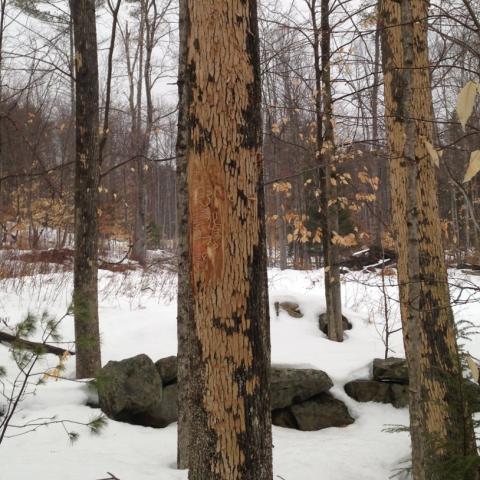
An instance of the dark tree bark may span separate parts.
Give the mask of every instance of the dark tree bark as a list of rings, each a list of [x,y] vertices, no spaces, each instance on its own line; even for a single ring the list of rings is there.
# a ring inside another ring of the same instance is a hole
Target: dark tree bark
[[[432,119],[433,110],[429,68],[427,32],[428,2],[424,0],[382,0],[380,4],[387,132],[389,143],[393,223],[398,252],[398,272],[403,333],[410,380],[410,426],[412,442],[412,471],[414,480],[478,479],[478,462],[472,420],[466,400],[458,351],[453,313],[451,307],[438,208],[435,168],[427,150],[427,142],[433,142]]]
[[[333,107],[331,85],[330,60],[330,39],[331,31],[329,21],[329,0],[321,0],[321,29],[317,24],[317,0],[312,0],[309,4],[313,29],[313,44],[316,94],[315,99],[317,154],[317,160],[319,164],[320,190],[320,206],[322,237],[322,244],[324,260],[326,309],[329,339],[339,342],[343,342],[343,329],[341,299],[340,268],[338,262],[337,248],[333,241],[333,233],[338,231],[338,212],[336,178],[334,162],[334,154],[335,150],[333,120]]]
[[[133,140],[137,154],[140,155],[136,162],[136,203],[135,220],[132,253],[132,258],[136,260],[142,265],[146,265],[146,209],[147,205],[146,186],[145,161],[143,157],[145,154],[145,142],[143,137],[142,118],[142,96],[145,68],[145,27],[147,12],[147,2],[140,0],[139,38],[138,43],[138,63],[137,96],[136,107],[133,131]]]
[[[195,342],[195,324],[193,319],[188,238],[188,196],[187,173],[187,155],[188,135],[187,124],[188,92],[185,86],[188,20],[187,0],[179,0],[179,37],[180,42],[178,80],[179,101],[178,116],[178,128],[176,150],[176,187],[177,209],[178,261],[177,327],[178,347],[178,364],[177,368],[178,384],[178,424],[177,465],[179,469],[187,469],[188,465],[190,433],[190,418],[194,417],[197,406],[193,400],[193,393],[192,384],[195,380],[192,369],[192,355],[199,357],[200,353]]]
[[[0,177],[3,177],[4,171],[4,153],[3,122],[4,124],[3,85],[4,76],[3,74],[4,54],[3,50],[4,46],[5,24],[6,18],[6,12],[7,0],[0,0]],[[0,211],[3,210],[3,186],[0,181]],[[0,236],[0,250],[3,246],[3,240],[5,232],[3,227]],[[3,225],[3,219],[0,213],[0,225]]]
[[[206,0],[189,0],[187,4],[188,18],[186,90],[188,103],[187,144],[189,211],[188,221],[190,274],[196,355],[192,356],[192,399],[198,407],[190,419],[189,480],[272,480],[270,397],[269,391],[270,351],[264,215],[262,141],[260,103],[260,80],[256,2],[252,0],[228,0],[221,2]]]
[[[99,101],[97,47],[95,7],[95,0],[77,0],[72,3],[72,15],[74,28],[75,46],[76,98],[76,150],[75,173],[75,235],[74,286],[73,299],[74,305],[77,378],[93,377],[101,365],[98,306],[97,264],[98,230],[97,199],[99,184]]]

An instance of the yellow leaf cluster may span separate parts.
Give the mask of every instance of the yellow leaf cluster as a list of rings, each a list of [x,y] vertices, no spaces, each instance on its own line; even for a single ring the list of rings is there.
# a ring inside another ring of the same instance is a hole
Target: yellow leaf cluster
[[[344,236],[339,235],[337,232],[333,232],[332,241],[333,244],[338,246],[347,247],[352,247],[357,245],[357,241],[354,232]]]
[[[357,201],[370,202],[374,202],[376,199],[376,194],[372,193],[368,194],[369,193],[356,193],[355,197]]]
[[[272,187],[274,192],[284,193],[288,193],[291,190],[292,186],[290,182],[275,182]]]

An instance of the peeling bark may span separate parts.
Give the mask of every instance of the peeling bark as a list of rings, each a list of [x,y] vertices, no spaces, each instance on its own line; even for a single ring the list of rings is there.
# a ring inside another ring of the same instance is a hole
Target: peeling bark
[[[428,479],[477,479],[475,467],[468,468],[469,463],[477,457],[471,416],[466,405],[452,309],[451,310],[444,253],[442,248],[435,171],[427,151],[425,141],[432,142],[432,102],[428,56],[427,27],[428,2],[422,0],[406,1],[382,0],[380,4],[387,132],[390,151],[390,163],[393,221],[398,250],[398,271],[404,341],[410,376],[410,403],[413,476],[415,480]]]
[[[199,355],[192,358],[193,400],[198,406],[190,421],[189,480],[271,480],[272,474],[269,381],[270,356],[266,264],[263,186],[263,172],[258,39],[256,2],[252,0],[228,0],[220,3],[207,0],[188,0],[187,72],[185,77],[188,102],[188,137],[189,245],[190,279],[193,298],[192,312],[195,324],[195,347]]]

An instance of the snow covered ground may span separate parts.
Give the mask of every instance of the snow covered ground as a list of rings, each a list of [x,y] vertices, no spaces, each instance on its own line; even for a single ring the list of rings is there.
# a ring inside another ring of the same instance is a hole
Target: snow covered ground
[[[274,427],[274,478],[292,480],[387,480],[409,455],[409,438],[407,433],[389,433],[382,431],[388,425],[408,425],[407,409],[396,409],[389,405],[356,402],[344,394],[343,386],[348,380],[368,377],[372,358],[384,356],[384,347],[381,336],[384,316],[380,276],[373,274],[350,274],[345,278],[343,300],[345,313],[354,325],[342,345],[328,341],[318,328],[317,317],[324,309],[323,271],[305,272],[270,270],[269,275],[271,306],[272,360],[274,364],[312,366],[327,371],[334,383],[332,393],[345,402],[356,422],[345,428],[331,428],[316,432],[302,432]],[[175,470],[176,452],[176,425],[160,430],[110,421],[100,435],[91,435],[84,426],[69,426],[81,435],[72,445],[62,426],[58,424],[40,428],[36,431],[6,439],[0,447],[0,480],[24,480],[31,477],[40,480],[96,480],[108,477],[107,472],[112,472],[122,480],[186,480],[187,472]],[[145,353],[155,360],[176,353],[176,313],[174,279],[172,275],[140,277],[138,272],[117,273],[101,272],[100,284],[102,293],[100,309],[103,363]],[[0,318],[15,324],[29,311],[40,312],[46,308],[52,314],[60,316],[67,310],[71,296],[71,272],[26,278],[20,281],[4,280],[0,285]],[[67,380],[50,380],[25,399],[13,423],[23,424],[37,418],[55,417],[59,419],[86,422],[101,412],[86,406],[90,393],[84,385]],[[290,318],[284,311],[277,318],[273,304],[276,300],[295,300],[305,314],[301,319]],[[470,302],[456,308],[457,318],[479,323],[477,303]],[[0,366],[6,366],[9,378],[16,372],[6,346],[0,346]],[[391,341],[392,355],[403,356],[401,333],[395,333]],[[73,339],[73,319],[68,316],[61,326],[63,339]],[[480,358],[480,336],[474,336],[467,346],[472,355]],[[393,300],[389,304],[391,319],[398,328],[398,308]],[[395,298],[395,278],[387,276],[387,293]],[[68,359],[64,376],[73,378],[74,360]],[[52,356],[45,360],[53,368],[58,360]],[[10,429],[9,435],[20,435],[24,430]],[[476,281],[465,276],[462,281]]]

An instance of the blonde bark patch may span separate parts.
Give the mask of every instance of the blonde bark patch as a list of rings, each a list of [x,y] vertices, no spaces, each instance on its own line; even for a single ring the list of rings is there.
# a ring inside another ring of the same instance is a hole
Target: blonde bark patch
[[[398,270],[403,327],[407,351],[409,342],[419,342],[421,363],[414,368],[419,368],[420,384],[429,394],[421,406],[423,427],[429,436],[437,442],[447,440],[449,416],[452,407],[447,404],[447,386],[432,374],[432,360],[438,371],[454,373],[452,369],[457,351],[443,250],[441,243],[441,230],[437,200],[435,167],[430,158],[426,141],[432,142],[432,105],[425,17],[428,13],[428,3],[422,0],[411,1],[414,24],[413,39],[416,52],[412,74],[412,117],[416,119],[415,156],[418,170],[417,195],[420,255],[430,260],[421,264],[422,277],[421,292],[425,309],[435,310],[436,320],[435,325],[422,324],[420,331],[410,331],[411,327],[407,321],[410,313],[407,247],[408,240],[407,215],[407,180],[410,173],[408,163],[403,157],[406,133],[403,120],[395,117],[399,107],[394,90],[400,86],[392,81],[396,70],[404,66],[402,47],[402,35],[400,3],[390,0],[383,0],[382,5],[382,14],[387,27],[383,35],[391,50],[386,66],[385,79],[385,103],[388,140],[391,152],[391,187],[394,197],[392,205],[395,234],[399,253]],[[444,335],[448,351],[435,351],[435,347],[427,336],[427,329],[434,329],[437,335]],[[419,314],[423,320],[427,312],[423,311]],[[438,448],[437,453],[441,453],[443,448]]]
[[[251,107],[249,93],[254,77],[252,59],[248,57],[247,40],[250,32],[249,17],[249,4],[240,0],[228,1],[195,0],[190,7],[191,30],[188,40],[188,64],[196,70],[189,116],[194,122],[190,140],[192,144],[188,157],[188,172],[190,212],[190,237],[192,257],[192,282],[197,333],[206,367],[204,374],[208,384],[203,401],[208,416],[209,428],[216,433],[218,459],[212,459],[212,472],[221,479],[234,480],[240,477],[240,468],[246,461],[238,437],[246,431],[246,412],[237,377],[240,371],[247,376],[245,389],[247,394],[254,395],[260,381],[248,372],[252,368],[253,352],[249,332],[253,319],[247,317],[247,304],[250,293],[247,267],[251,262],[255,247],[259,245],[259,223],[256,196],[259,174],[260,150],[245,145],[245,132],[248,128],[244,114]]]

